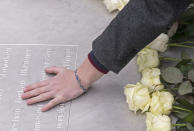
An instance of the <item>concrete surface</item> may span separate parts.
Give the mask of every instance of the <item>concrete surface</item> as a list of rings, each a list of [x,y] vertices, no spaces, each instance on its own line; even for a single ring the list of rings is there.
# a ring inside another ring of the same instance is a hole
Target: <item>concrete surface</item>
[[[55,65],[56,66],[65,66],[74,70],[81,63],[91,49],[91,43],[106,27],[116,14],[109,14],[105,8],[101,0],[84,0],[80,1],[76,0],[1,0],[0,5],[0,82],[0,131],[75,131],[146,131],[145,120],[145,116],[140,114],[135,115],[133,112],[129,111],[123,93],[123,88],[127,83],[131,83],[135,84],[140,79],[134,59],[117,75],[110,73],[94,84],[88,93],[75,100],[60,105],[46,113],[41,113],[40,108],[45,102],[37,104],[28,107],[19,97],[22,89],[25,84],[32,83],[47,78],[43,71],[44,67]]]

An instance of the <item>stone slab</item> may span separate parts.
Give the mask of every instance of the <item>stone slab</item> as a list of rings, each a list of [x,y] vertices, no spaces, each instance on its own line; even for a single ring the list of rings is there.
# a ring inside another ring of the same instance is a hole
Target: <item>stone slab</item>
[[[69,121],[70,103],[72,102],[64,103],[60,104],[54,109],[46,113],[42,113],[40,109],[46,102],[36,104],[29,106],[21,99],[21,95],[23,91],[24,86],[38,81],[47,79],[49,77],[53,77],[47,75],[44,71],[45,67],[56,66],[56,65],[65,67],[69,69],[75,69],[77,55],[77,51],[78,47],[75,45],[39,45],[0,45],[0,99],[0,131],[54,131],[62,131],[67,130]]]

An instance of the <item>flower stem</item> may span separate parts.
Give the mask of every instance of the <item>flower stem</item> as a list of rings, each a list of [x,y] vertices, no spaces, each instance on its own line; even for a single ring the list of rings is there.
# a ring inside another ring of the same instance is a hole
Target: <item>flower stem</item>
[[[185,108],[184,108],[177,106],[174,105],[173,108],[176,109],[188,112],[192,112],[192,111]]]
[[[182,113],[179,111],[171,111],[177,113]]]
[[[175,47],[181,47],[194,49],[194,46],[190,46],[181,44],[174,43],[170,43],[169,45],[168,43],[168,46]]]
[[[169,57],[160,57],[160,60],[164,60],[171,61],[180,62],[181,60],[181,59]]]
[[[169,89],[162,89],[159,91],[169,91]]]
[[[172,124],[173,127],[179,126],[180,127],[186,126],[186,124]]]
[[[172,61],[177,62],[179,62],[183,59],[169,57],[160,57],[159,56],[160,60]],[[194,62],[194,60],[191,61]]]
[[[180,45],[187,44],[194,44],[194,41],[184,41],[186,42],[176,43],[169,43],[172,44],[182,44]]]
[[[178,90],[178,88],[171,88],[174,90]]]

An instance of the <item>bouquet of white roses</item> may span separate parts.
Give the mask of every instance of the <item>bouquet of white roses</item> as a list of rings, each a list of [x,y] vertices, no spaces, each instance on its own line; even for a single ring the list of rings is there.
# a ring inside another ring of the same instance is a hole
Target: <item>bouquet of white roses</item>
[[[140,82],[136,85],[126,84],[124,93],[127,99],[127,103],[129,104],[129,109],[133,111],[141,110],[143,112],[147,111],[146,114],[147,118],[146,119],[147,131],[170,131],[174,129],[178,131],[194,131],[194,62],[184,50],[182,51],[181,58],[174,58],[161,56],[159,52],[163,52],[167,50],[167,47],[180,47],[194,49],[194,46],[191,46],[194,42],[189,39],[194,37],[194,7],[191,6],[180,19],[178,22],[174,23],[170,30],[169,30],[167,35],[163,33],[160,35],[152,42],[138,53],[137,58],[137,63],[139,67],[139,71],[142,75]],[[162,61],[165,60],[179,62],[174,66],[167,67],[162,69]],[[176,117],[176,123],[172,124],[170,115]],[[179,27],[177,31],[177,29],[179,22]],[[177,33],[174,35],[175,31]]]
[[[124,88],[124,93],[126,97],[126,101],[129,105],[129,109],[136,113],[139,109],[142,113],[146,112],[146,119],[147,131],[171,131],[173,128],[177,131],[194,131],[194,60],[192,60],[187,52],[183,51],[180,58],[174,58],[161,56],[161,53],[166,51],[168,47],[180,47],[194,49],[194,46],[190,46],[194,43],[193,39],[194,37],[194,7],[192,4],[180,18],[177,23],[176,21],[165,35],[165,33],[161,34],[147,46],[143,49],[137,54],[137,62],[140,72],[142,76],[141,80],[136,84],[127,84]],[[130,0],[104,0],[105,5],[110,12],[117,10],[121,10]],[[173,67],[162,68],[162,61],[166,60],[177,62],[179,62]],[[176,123],[172,124],[170,115],[176,117]]]

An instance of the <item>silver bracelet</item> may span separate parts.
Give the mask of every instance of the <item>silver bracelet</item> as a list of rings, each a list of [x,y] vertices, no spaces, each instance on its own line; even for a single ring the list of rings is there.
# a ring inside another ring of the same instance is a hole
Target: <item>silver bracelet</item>
[[[78,75],[77,72],[77,68],[74,72],[76,79],[78,82],[80,86],[80,87],[83,91],[85,94],[87,92],[87,88],[86,90],[83,85],[82,85]]]

